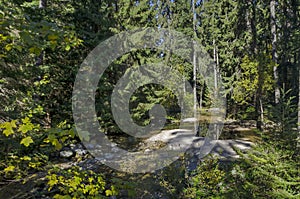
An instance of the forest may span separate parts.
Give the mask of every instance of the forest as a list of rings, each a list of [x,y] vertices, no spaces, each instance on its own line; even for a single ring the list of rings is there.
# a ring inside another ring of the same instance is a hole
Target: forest
[[[0,0],[0,199],[40,199],[130,198],[137,199],[210,198],[249,199],[253,198],[270,199],[300,198],[300,0],[50,0]],[[195,147],[182,151],[176,149],[162,151],[174,143],[181,147],[185,146],[187,140]],[[139,154],[136,158],[128,159],[133,154]],[[112,151],[116,145],[120,153]],[[163,125],[159,132],[155,127]],[[175,158],[168,162],[172,154]]]

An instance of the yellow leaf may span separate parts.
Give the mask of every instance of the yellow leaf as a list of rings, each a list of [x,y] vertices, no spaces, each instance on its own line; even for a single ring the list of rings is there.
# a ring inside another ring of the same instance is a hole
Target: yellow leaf
[[[67,45],[65,48],[66,51],[69,51],[71,49],[70,45]]]
[[[10,51],[12,48],[12,44],[7,44],[5,47],[6,52],[7,51]]]
[[[26,123],[28,124],[23,124],[19,126],[18,131],[19,132],[21,132],[25,134],[26,133],[29,131],[31,131],[34,127],[35,126],[31,123]]]
[[[33,141],[31,137],[32,136],[28,136],[24,138],[23,138],[20,143],[21,144],[22,144],[27,147],[32,143],[33,143]]]
[[[0,127],[0,128],[4,128],[5,130],[4,129],[3,134],[6,134],[4,135],[8,136],[12,134],[14,134],[14,132],[13,128],[16,128],[16,120],[12,120],[11,122],[6,122],[1,124]]]
[[[3,133],[4,134],[7,136],[12,135],[10,134],[14,134],[14,132],[12,128],[8,128],[4,130]]]
[[[111,190],[107,190],[105,191],[106,195],[107,196],[112,196],[112,191]]]
[[[26,116],[23,120],[22,118],[22,122],[25,123],[29,123],[30,121],[31,120],[27,117]]]
[[[31,159],[32,158],[28,156],[24,156],[22,159],[26,161],[30,161]]]
[[[16,120],[13,120],[10,122],[12,127],[15,128],[16,128]]]
[[[3,170],[6,172],[9,172],[14,171],[15,167],[16,166],[9,166]]]

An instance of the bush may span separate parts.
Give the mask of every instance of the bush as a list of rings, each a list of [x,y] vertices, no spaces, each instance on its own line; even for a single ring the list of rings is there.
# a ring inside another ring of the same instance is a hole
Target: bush
[[[220,198],[237,199],[241,198],[245,199],[250,198],[273,199],[300,198],[300,157],[295,152],[284,149],[276,148],[274,144],[268,144],[263,141],[245,154],[237,151],[240,156],[240,159],[227,165],[226,168],[224,163],[220,162],[215,158],[209,158],[204,160],[192,174],[189,178],[188,187],[184,190],[185,198]]]
[[[211,157],[213,158],[208,158],[203,161],[192,174],[192,175],[193,176],[189,177],[189,182],[188,186],[184,191],[185,198],[220,198],[225,188],[224,184],[225,180],[225,172],[220,169],[219,166],[218,159]]]
[[[254,148],[245,155],[241,153],[239,154],[243,157],[235,165],[230,174],[229,182],[230,188],[226,194],[229,198],[300,198],[300,170],[299,157],[294,157],[293,152],[276,148],[271,144],[261,143],[261,145]]]
[[[56,150],[60,150],[67,141],[75,137],[75,130],[64,122],[60,123],[57,127],[44,129],[38,125],[31,122],[31,118],[27,117],[20,120],[14,120],[6,122],[0,124],[0,129],[2,132],[0,135],[1,140],[0,141],[1,146],[0,155],[0,180],[21,179],[26,176],[31,172],[43,170],[48,163],[50,153]]]
[[[90,170],[85,171],[80,169],[79,167],[74,167],[67,170],[58,169],[58,168],[50,170],[46,177],[48,180],[48,187],[49,185],[48,191],[51,191],[52,189],[56,189],[56,194],[52,197],[55,199],[90,198],[96,199],[99,198],[104,198],[105,190],[105,186],[106,184],[104,180],[102,175],[97,174]],[[111,190],[106,190],[107,195],[112,194],[116,195],[116,192],[112,186]]]

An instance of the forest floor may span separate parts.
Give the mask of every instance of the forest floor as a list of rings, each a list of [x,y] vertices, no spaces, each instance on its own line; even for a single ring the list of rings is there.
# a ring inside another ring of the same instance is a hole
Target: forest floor
[[[166,194],[162,194],[169,191],[170,182],[163,180],[170,177],[170,171],[174,175],[170,170],[175,170],[181,168],[183,164],[178,161],[164,169],[153,174],[145,173],[147,174],[126,174],[118,172],[102,164],[96,160],[90,158],[78,163],[71,161],[63,161],[56,165],[63,168],[69,168],[76,165],[86,169],[91,169],[94,171],[104,173],[107,178],[121,178],[135,183],[135,190],[138,195],[144,194],[144,196],[138,198],[171,198]],[[236,152],[236,148],[241,151],[249,150],[258,138],[255,133],[253,125],[248,126],[242,125],[234,125],[230,124],[224,126],[223,132],[219,140],[215,140],[214,146],[210,154],[218,157],[222,161],[233,161],[239,157]],[[39,192],[41,193],[45,192],[44,198],[50,198],[45,190],[46,178],[45,180],[46,172],[41,172],[34,174],[29,178],[25,184],[20,181],[12,182],[0,188],[0,198],[10,199],[35,198],[35,194]],[[172,135],[173,130],[166,130],[159,135],[153,136],[150,140],[152,141],[159,140],[167,143],[170,138],[174,139],[174,132]],[[203,144],[203,138],[194,136],[189,138],[194,140],[194,143]],[[190,165],[193,169],[199,164],[199,160],[189,160],[194,165]],[[117,198],[127,198],[126,193],[120,194],[123,196]],[[148,148],[148,144],[142,146],[143,151]],[[174,181],[178,180],[179,176],[175,176],[173,180]],[[162,182],[166,183],[168,184],[162,184]]]

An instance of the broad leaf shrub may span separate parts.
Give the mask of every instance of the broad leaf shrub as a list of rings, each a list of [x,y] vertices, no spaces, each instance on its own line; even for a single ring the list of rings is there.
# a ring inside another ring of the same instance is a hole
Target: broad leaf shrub
[[[108,195],[114,195],[118,194],[113,185],[109,191],[109,189],[105,191],[105,186],[106,184],[101,174],[98,174],[90,170],[85,171],[80,169],[79,167],[72,167],[72,168],[65,170],[57,168],[48,171],[48,175],[46,177],[48,181],[47,183],[48,187],[48,192],[55,188],[57,193],[52,197],[55,199],[66,199],[91,198],[96,199],[105,198],[105,193]]]
[[[60,123],[57,127],[46,129],[37,124],[32,123],[30,117],[26,117],[20,120],[13,120],[6,122],[0,124],[0,143],[1,147],[0,156],[0,180],[20,179],[35,171],[44,170],[46,165],[48,164],[50,153],[56,150],[60,150],[67,141],[75,137],[74,129],[72,128],[64,122]]]
[[[120,195],[121,190],[126,192],[126,198],[137,198],[134,188],[137,185],[133,182],[126,181],[120,178],[113,178],[108,181],[105,180],[105,176],[101,173],[96,172],[91,170],[87,170],[77,166],[73,166],[72,168],[66,169],[57,168],[57,167],[50,169],[46,177],[47,179],[47,183],[48,191],[52,193],[54,199],[94,199],[107,198],[112,196],[116,196]]]

